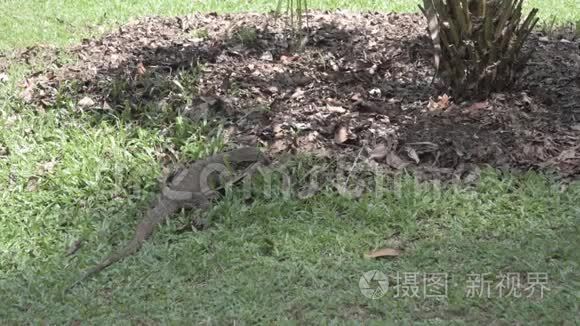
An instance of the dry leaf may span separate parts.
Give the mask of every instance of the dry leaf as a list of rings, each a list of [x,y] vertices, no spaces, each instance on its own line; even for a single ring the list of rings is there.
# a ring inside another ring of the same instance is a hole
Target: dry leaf
[[[391,257],[397,257],[401,255],[401,250],[393,248],[383,248],[378,250],[370,252],[366,254],[365,253],[365,258],[372,258]]]
[[[438,110],[437,103],[431,99],[430,98],[427,106],[427,107],[429,111],[434,112],[432,111],[436,111]]]
[[[442,109],[446,109],[450,104],[450,97],[446,94],[443,95],[438,97],[438,104]]]
[[[447,109],[450,105],[450,100],[451,98],[446,94],[443,95],[438,97],[437,101],[433,101],[431,98],[429,101],[428,107],[429,111],[439,111]]]
[[[89,97],[84,97],[78,102],[78,106],[81,108],[87,108],[91,107],[95,105],[95,102]]]
[[[136,73],[138,76],[142,76],[146,73],[146,69],[142,62],[140,62],[137,64]]]
[[[58,162],[55,160],[54,160],[38,164],[38,173],[41,175],[45,175],[51,173],[54,169]]]
[[[4,157],[9,155],[9,149],[6,147],[1,144],[3,143],[0,143],[0,157]]]
[[[331,60],[329,63],[333,71],[338,72],[340,69],[338,65],[337,65],[335,61]]]
[[[260,59],[260,60],[267,61],[273,61],[273,54],[269,51],[264,52],[261,56]]]
[[[38,189],[40,178],[36,176],[33,176],[28,179],[27,185],[26,187],[27,191],[33,192],[37,190],[39,190]]]
[[[25,84],[25,89],[22,91],[21,96],[22,97],[24,101],[28,103],[32,101],[34,93],[34,85],[32,82],[26,81]]]
[[[378,144],[370,153],[370,157],[368,158],[373,159],[379,161],[383,159],[387,156],[388,152],[387,146],[383,144]]]
[[[288,142],[286,140],[282,139],[277,139],[279,140],[275,140],[270,146],[270,150],[274,153],[277,153],[282,152],[288,150],[289,146]]]
[[[327,105],[326,108],[327,111],[331,113],[333,113],[344,114],[346,111],[346,109],[340,106],[331,106]]]
[[[351,100],[356,102],[364,100],[363,99],[363,98],[361,94],[359,93],[355,93],[351,98]]]
[[[411,158],[417,164],[421,163],[418,155],[414,149],[410,147],[406,147],[405,150],[409,158]]]
[[[290,57],[283,55],[281,57],[280,55],[280,60],[282,63],[283,64],[288,64],[294,60],[294,57]]]
[[[298,99],[303,97],[305,93],[302,89],[298,88],[297,88],[293,94],[291,95],[291,99]]]
[[[348,134],[347,129],[345,126],[341,126],[335,130],[335,132],[334,139],[335,143],[340,144],[344,143],[348,138]]]

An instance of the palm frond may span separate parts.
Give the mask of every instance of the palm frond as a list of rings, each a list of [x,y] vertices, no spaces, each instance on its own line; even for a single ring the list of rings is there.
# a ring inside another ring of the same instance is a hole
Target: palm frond
[[[514,83],[519,74],[519,70],[530,54],[522,54],[523,45],[538,21],[538,9],[532,9],[522,22],[522,12],[523,0],[423,0],[423,7],[420,7],[428,22],[428,30],[435,49],[434,61],[440,76],[452,90],[457,97],[487,97],[490,92],[503,90]]]

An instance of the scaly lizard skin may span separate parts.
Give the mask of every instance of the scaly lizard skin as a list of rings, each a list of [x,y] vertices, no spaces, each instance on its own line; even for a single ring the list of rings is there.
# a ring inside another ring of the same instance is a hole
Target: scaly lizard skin
[[[233,183],[243,178],[245,170],[254,163],[265,162],[267,158],[256,148],[246,147],[215,155],[195,162],[189,167],[180,169],[167,178],[164,188],[154,201],[152,207],[146,212],[144,217],[137,227],[134,238],[123,248],[83,274],[80,279],[67,289],[71,289],[86,279],[95,275],[111,265],[137,252],[145,241],[150,237],[157,225],[181,208],[194,208],[207,209],[217,190],[221,189],[228,183]]]

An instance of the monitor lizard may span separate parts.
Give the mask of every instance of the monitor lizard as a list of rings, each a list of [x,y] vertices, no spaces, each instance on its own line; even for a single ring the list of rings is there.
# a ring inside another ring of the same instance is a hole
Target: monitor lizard
[[[89,269],[75,282],[66,290],[69,290],[113,264],[137,252],[154,231],[156,226],[181,208],[192,208],[207,209],[218,190],[222,189],[228,185],[237,182],[246,176],[249,168],[257,163],[264,163],[268,161],[259,149],[251,147],[246,147],[214,155],[204,159],[196,161],[188,167],[176,169],[165,179],[161,193],[155,199],[136,229],[134,238],[126,245],[94,267]]]

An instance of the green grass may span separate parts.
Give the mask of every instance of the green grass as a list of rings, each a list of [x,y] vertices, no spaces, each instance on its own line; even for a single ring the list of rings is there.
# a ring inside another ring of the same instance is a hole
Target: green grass
[[[18,84],[32,67],[14,64],[9,71],[9,82],[0,85],[0,299],[0,324],[67,324],[76,320],[98,324],[174,324],[193,323],[222,324],[238,322],[270,324],[283,320],[295,320],[300,324],[350,320],[390,320],[405,324],[534,324],[547,325],[579,323],[580,269],[579,182],[566,187],[548,176],[536,173],[504,174],[488,169],[476,185],[439,188],[414,182],[410,176],[390,181],[390,192],[350,200],[328,189],[309,199],[267,197],[257,192],[249,202],[239,193],[230,193],[207,213],[211,226],[203,232],[178,234],[176,230],[195,213],[185,212],[162,226],[140,253],[116,265],[66,295],[62,290],[89,268],[131,237],[135,224],[157,189],[157,178],[163,173],[159,157],[171,151],[181,160],[192,160],[225,147],[221,132],[213,123],[191,124],[177,115],[170,107],[163,111],[149,106],[115,115],[77,111],[66,95],[56,106],[42,112],[18,100]],[[184,14],[197,9],[226,11],[243,10],[268,10],[267,1],[230,2],[154,1],[4,1],[0,5],[1,48],[8,49],[40,43],[64,46],[135,16],[150,14]],[[398,273],[448,273],[448,294],[446,299],[395,297],[395,288],[376,301],[361,295],[358,282],[365,272],[377,269],[392,277]],[[544,297],[501,297],[493,290],[491,298],[466,298],[469,273],[489,273],[490,278],[509,272],[518,273],[524,282],[528,272],[547,273],[549,290]],[[412,10],[415,4],[405,1],[376,2],[366,1],[324,2],[329,7]],[[406,250],[398,259],[372,260],[363,258],[364,253],[377,248],[400,245]],[[572,1],[555,1],[552,10],[571,5],[558,13],[563,21],[579,17]],[[83,238],[85,243],[75,257],[63,256],[70,242]]]
[[[238,0],[224,1],[210,0],[204,1],[182,0],[161,1],[155,0],[98,0],[94,1],[84,0],[5,0],[0,3],[0,29],[3,35],[0,39],[0,51],[40,44],[65,45],[77,42],[83,38],[100,34],[117,24],[125,22],[132,18],[148,15],[186,15],[197,11],[208,12],[226,12],[253,11],[268,12],[276,8],[276,0]],[[417,11],[417,4],[421,1],[411,0],[312,0],[308,3],[312,9],[338,9],[410,12]],[[576,0],[528,0],[527,8],[536,7],[541,9],[540,16],[548,21],[555,16],[557,23],[580,21],[580,3]]]
[[[415,322],[425,319],[454,321],[467,324],[504,320],[509,323],[539,320],[546,325],[577,319],[579,239],[577,201],[580,196],[579,184],[562,190],[556,182],[536,174],[505,176],[488,170],[475,188],[452,187],[438,191],[426,184],[417,184],[409,178],[398,179],[398,190],[350,201],[329,190],[306,200],[257,197],[249,204],[237,193],[228,196],[209,212],[211,227],[204,232],[175,234],[178,222],[174,221],[164,226],[142,252],[117,265],[67,295],[61,291],[79,275],[81,268],[92,265],[109,253],[113,246],[130,237],[135,220],[153,192],[158,166],[147,152],[161,142],[153,132],[138,132],[130,137],[127,126],[102,124],[80,128],[77,118],[48,113],[40,121],[28,116],[28,123],[16,126],[14,134],[27,133],[21,128],[33,123],[36,127],[35,136],[4,138],[16,146],[26,145],[31,150],[2,167],[3,173],[18,172],[8,198],[4,192],[1,220],[2,278],[0,285],[4,303],[0,316],[3,320],[17,322],[46,320],[58,324],[79,320],[102,324],[143,321],[166,324],[187,321],[221,324],[238,320],[265,323],[283,319],[313,322],[325,319],[376,319]],[[358,287],[359,278],[368,270],[378,270],[391,275],[402,273],[446,273],[450,276],[447,299],[415,298],[395,298],[393,290],[377,301],[363,297]],[[492,278],[509,271],[524,276],[529,272],[547,273],[549,290],[543,298],[502,298],[494,291],[491,299],[465,299],[469,273],[490,273]],[[56,153],[58,164],[35,191],[24,190],[27,178],[33,174],[37,164],[54,158]],[[370,260],[360,257],[366,251],[403,242],[406,254],[395,260]],[[80,237],[87,239],[78,256],[72,260],[63,256],[67,244]],[[57,127],[57,121],[75,121]]]

